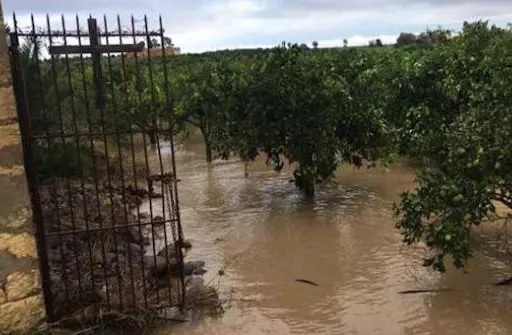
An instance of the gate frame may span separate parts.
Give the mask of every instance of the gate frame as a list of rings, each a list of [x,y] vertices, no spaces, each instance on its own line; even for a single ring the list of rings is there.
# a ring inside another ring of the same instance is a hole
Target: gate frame
[[[33,38],[79,38],[88,37],[94,38],[94,30],[86,34],[81,33],[77,23],[77,33],[66,32],[64,27],[62,32],[51,30],[49,18],[47,14],[48,31],[36,32],[33,14],[31,17],[33,29],[29,32],[24,32],[18,29],[16,15],[13,13],[14,31],[9,33],[10,43],[8,47],[11,65],[13,87],[22,141],[24,163],[29,191],[39,259],[39,266],[41,274],[42,289],[46,314],[49,321],[56,321],[60,318],[55,315],[54,297],[52,293],[52,280],[50,274],[50,265],[48,255],[47,236],[40,192],[39,188],[40,184],[37,169],[33,143],[34,137],[28,93],[20,56],[20,37]],[[168,133],[171,150],[172,173],[175,177],[171,180],[172,186],[169,190],[169,195],[173,200],[173,209],[169,208],[169,215],[174,214],[176,218],[167,221],[176,225],[177,238],[173,238],[177,253],[181,284],[181,297],[179,306],[182,311],[185,304],[184,257],[181,247],[185,244],[182,230],[176,171],[175,150],[173,129],[174,125],[173,104],[169,94],[169,85],[166,49],[163,44],[164,38],[164,31],[161,15],[159,19],[159,31],[149,31],[147,17],[144,15],[145,32],[135,31],[133,15],[131,18],[132,22],[132,32],[121,32],[119,15],[118,17],[119,35],[108,31],[102,32],[98,30],[95,37],[99,41],[103,38],[119,37],[122,45],[122,37],[145,37],[149,46],[151,36],[159,37],[161,42],[162,59],[165,87],[165,108],[169,125]],[[138,67],[137,52],[146,53],[135,49],[132,44],[132,48],[127,48],[121,52],[124,58],[126,52],[133,52]],[[110,52],[117,52],[113,46],[100,46],[107,54],[110,62]],[[101,87],[97,86],[98,109],[102,109],[101,104]],[[147,48],[147,60],[151,69],[151,49]],[[73,51],[60,48],[60,53],[65,54],[68,63],[67,55]],[[159,146],[157,154],[161,165],[162,158]],[[117,229],[116,226],[112,227],[106,226],[100,230]],[[75,133],[71,137],[77,138],[82,135]],[[87,52],[77,49],[81,56]],[[151,224],[152,230],[155,223],[151,216]],[[102,56],[92,57],[101,61]],[[95,70],[95,85],[98,85],[96,74]],[[139,133],[131,130],[130,135]],[[163,131],[157,127],[157,134]],[[57,104],[62,104],[59,97]],[[163,169],[160,176],[164,177]],[[106,16],[104,16],[105,25],[106,27]],[[150,85],[155,84],[151,79]],[[91,16],[89,20],[95,20]],[[117,128],[115,133],[119,135]],[[76,234],[74,228],[72,234]],[[153,231],[153,243],[155,242]],[[146,164],[148,158],[146,153]],[[60,136],[65,136],[62,132]],[[139,227],[141,226],[139,217]],[[148,289],[145,285],[144,290]]]
[[[19,38],[17,34],[13,33],[9,33],[10,41],[10,45],[8,46],[11,66],[13,93],[14,93],[22,143],[24,165],[31,206],[33,222],[36,229],[35,236],[38,256],[38,260],[41,277],[42,290],[46,315],[52,320],[52,298],[50,282],[48,256],[47,258],[46,234],[43,219],[40,195],[37,189],[39,184],[35,167],[35,159],[32,146],[32,142],[28,137],[32,132],[26,88],[19,53]]]

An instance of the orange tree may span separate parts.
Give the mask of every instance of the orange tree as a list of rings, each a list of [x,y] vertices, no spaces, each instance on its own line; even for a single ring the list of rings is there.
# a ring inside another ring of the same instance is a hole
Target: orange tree
[[[463,267],[467,259],[472,255],[471,240],[472,227],[497,218],[495,205],[497,201],[512,209],[512,146],[510,139],[512,131],[512,31],[493,27],[482,21],[472,24],[465,24],[462,34],[446,47],[444,54],[445,59],[434,82],[444,96],[440,104],[425,104],[426,98],[411,106],[411,110],[423,109],[423,113],[414,114],[415,121],[427,121],[432,115],[445,116],[440,123],[432,123],[428,136],[418,137],[417,140],[426,141],[417,146],[427,148],[423,152],[431,162],[418,174],[416,190],[402,194],[402,201],[396,206],[397,226],[408,245],[423,241],[433,251],[425,260],[425,265],[440,271],[445,271],[445,256],[451,254],[455,267]],[[452,101],[451,109],[444,108],[443,101]],[[428,122],[423,122],[423,127],[429,127]]]
[[[294,174],[295,184],[308,197],[314,197],[315,184],[329,180],[339,164],[345,161],[360,165],[363,158],[374,161],[389,155],[392,133],[385,122],[382,109],[376,105],[374,100],[366,99],[360,103],[354,103],[365,96],[361,90],[356,91],[350,87],[362,86],[372,80],[374,73],[363,73],[353,78],[344,75],[344,64],[337,61],[339,55],[330,55],[317,50],[308,50],[296,45],[285,44],[273,49],[251,72],[251,81],[243,93],[237,111],[237,120],[244,120],[243,124],[245,129],[238,143],[249,144],[245,151],[254,155],[258,151],[266,154],[269,160],[278,171],[284,166],[285,162],[296,163]],[[360,159],[354,160],[355,155]]]

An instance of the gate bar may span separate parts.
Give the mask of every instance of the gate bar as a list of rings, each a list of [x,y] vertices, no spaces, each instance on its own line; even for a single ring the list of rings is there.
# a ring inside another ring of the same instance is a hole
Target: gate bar
[[[54,55],[69,54],[91,53],[92,54],[98,53],[102,54],[107,53],[115,53],[138,52],[142,52],[144,48],[144,42],[141,42],[137,44],[123,45],[112,45],[72,46],[53,46],[49,48],[49,53]]]

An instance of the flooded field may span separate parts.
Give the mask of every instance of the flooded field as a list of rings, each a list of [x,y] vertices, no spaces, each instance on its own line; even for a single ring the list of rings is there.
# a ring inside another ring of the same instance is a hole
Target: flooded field
[[[491,285],[508,273],[511,262],[498,255],[495,234],[485,234],[478,246],[478,252],[465,272],[451,270],[442,277],[421,267],[420,251],[405,247],[393,225],[391,204],[399,198],[399,193],[413,186],[414,170],[398,164],[388,171],[381,169],[355,171],[352,167],[340,170],[335,183],[319,189],[314,202],[307,202],[289,181],[290,169],[277,175],[261,159],[250,165],[248,178],[244,178],[244,165],[239,161],[215,162],[210,167],[206,164],[202,145],[190,143],[180,147],[177,156],[181,213],[185,236],[195,245],[187,259],[204,259],[207,265],[206,281],[218,286],[226,305],[226,312],[219,318],[198,318],[182,324],[157,330],[157,334],[384,334],[497,334],[512,334],[512,287],[498,287]],[[452,291],[421,294],[399,295],[399,291],[415,289],[433,289],[448,288]],[[299,278],[319,284],[315,286],[295,281]],[[221,268],[225,273],[221,278],[217,275]]]

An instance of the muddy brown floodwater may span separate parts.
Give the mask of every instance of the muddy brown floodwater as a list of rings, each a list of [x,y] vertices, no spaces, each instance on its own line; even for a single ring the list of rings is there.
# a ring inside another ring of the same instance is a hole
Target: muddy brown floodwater
[[[318,189],[316,199],[308,204],[289,181],[290,169],[278,174],[265,166],[264,160],[258,160],[249,167],[249,177],[244,179],[244,165],[238,161],[214,162],[210,168],[204,160],[203,145],[193,142],[180,146],[177,155],[177,163],[182,221],[186,237],[192,241],[194,248],[188,258],[206,260],[208,271],[204,279],[218,285],[226,304],[226,312],[219,318],[196,318],[187,323],[161,328],[155,334],[248,334],[465,334],[512,334],[512,287],[496,287],[491,285],[508,272],[511,261],[498,256],[496,237],[489,233],[480,241],[476,255],[465,272],[451,270],[442,277],[422,268],[419,251],[404,247],[393,223],[391,206],[401,192],[413,186],[414,170],[397,164],[388,171],[380,169],[355,171],[351,168],[341,168],[335,184]],[[414,289],[432,289],[449,288],[454,291],[422,294],[400,295],[398,291]],[[318,286],[301,283],[295,279],[314,281]],[[219,280],[217,272],[225,267],[225,275]],[[163,147],[163,153],[168,154],[169,148]]]

